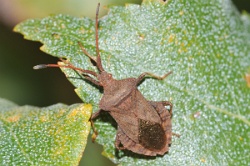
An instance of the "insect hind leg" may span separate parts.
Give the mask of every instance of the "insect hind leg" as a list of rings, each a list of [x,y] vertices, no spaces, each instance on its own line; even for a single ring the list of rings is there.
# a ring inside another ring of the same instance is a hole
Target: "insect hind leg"
[[[156,110],[160,116],[162,118],[163,122],[167,122],[168,117],[169,118],[173,117],[172,116],[172,109],[173,107],[171,102],[167,101],[149,101],[150,103]],[[176,137],[180,138],[180,134],[174,133],[172,131],[172,135],[176,136]],[[166,111],[164,114],[164,110],[165,111],[167,110],[169,111],[170,117],[169,116],[167,113],[166,115]],[[168,109],[164,108],[167,106],[171,107]],[[169,126],[166,128],[170,128],[170,126]],[[167,123],[164,126],[166,125]]]

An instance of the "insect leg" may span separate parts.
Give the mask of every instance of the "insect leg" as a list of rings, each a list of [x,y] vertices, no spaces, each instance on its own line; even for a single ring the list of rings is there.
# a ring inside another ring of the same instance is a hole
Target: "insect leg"
[[[167,101],[161,101],[161,103],[165,106],[170,106],[169,112],[172,118],[172,110],[173,106],[171,102]],[[172,135],[176,136],[176,137],[180,138],[180,134],[174,133],[172,131]]]
[[[91,123],[92,128],[94,132],[92,136],[92,142],[95,142],[96,136],[97,138],[98,133],[94,125],[93,119],[95,119],[98,115],[99,117],[99,115],[102,110],[101,109],[91,115],[90,121]]]
[[[121,141],[119,137],[122,133],[123,134],[120,128],[119,129],[119,125],[118,127],[115,141],[115,147],[119,150],[123,150],[127,148],[120,146],[121,145]]]
[[[86,79],[92,83],[98,86],[101,86],[100,82],[99,82],[91,77],[87,75],[84,75],[82,74],[84,77]]]
[[[68,66],[64,66],[70,68],[71,68],[78,72],[80,75],[84,76],[84,78],[96,85],[99,86],[101,86],[99,82],[88,75],[89,74],[94,76],[97,77],[97,74],[95,72],[88,70],[81,69],[79,70],[80,69],[76,67],[69,62],[61,58],[60,59],[61,61],[67,65]]]
[[[170,120],[172,116],[172,103],[168,101],[149,101],[150,103],[155,109],[161,118],[163,122],[167,122],[169,118],[169,120]],[[168,109],[165,107],[167,106],[171,107]]]
[[[167,73],[162,76],[158,76],[152,73],[146,72],[142,73],[137,79],[137,83],[139,83],[143,80],[146,75],[150,76],[150,77],[160,80],[166,79],[165,78],[172,73],[172,71],[171,71]]]
[[[96,63],[97,63],[96,60],[96,58],[90,55],[80,42],[78,42],[78,44],[85,55],[89,57],[90,59]]]
[[[96,10],[95,28],[95,32],[96,48],[96,52],[97,56],[96,58],[90,55],[79,41],[78,43],[84,54],[90,58],[91,60],[95,62],[97,67],[99,71],[100,72],[104,71],[101,60],[99,47],[99,43],[98,28],[98,18],[99,12],[100,4],[99,2]]]
[[[162,108],[163,105],[163,107],[167,106],[171,107],[169,109],[170,117],[172,117],[172,110],[173,106],[171,102],[167,101],[158,101],[160,102],[154,101],[150,101],[150,103],[156,110],[161,116],[162,112],[162,111],[166,110]],[[179,138],[180,136],[180,134],[177,134],[172,132],[172,136],[173,135]],[[166,116],[165,118],[162,116],[160,117],[164,119],[167,118]]]
[[[173,133],[171,134],[177,137],[180,138],[181,135],[176,133]]]
[[[164,106],[169,106],[170,108],[169,107],[169,112],[172,118],[172,110],[173,106],[171,102],[167,101],[161,101],[160,103]]]

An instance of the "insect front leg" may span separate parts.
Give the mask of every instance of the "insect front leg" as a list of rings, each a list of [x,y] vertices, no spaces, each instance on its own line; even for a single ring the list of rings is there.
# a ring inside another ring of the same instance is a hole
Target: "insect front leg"
[[[87,75],[82,75],[85,77],[83,78],[98,86],[101,86],[100,82]]]
[[[66,64],[66,65],[62,67],[69,68],[70,68],[76,71],[77,71],[77,73],[85,78],[85,79],[98,86],[102,86],[99,81],[93,78],[94,77],[96,77],[99,75],[95,72],[90,70],[86,70],[79,68],[76,67],[68,61],[62,58],[60,58],[61,61]],[[61,66],[56,65],[59,67]],[[93,77],[89,76],[92,75]]]
[[[85,55],[89,57],[89,59],[90,59],[96,63],[96,58],[90,55],[80,42],[78,42],[78,44],[80,47],[82,51]]]

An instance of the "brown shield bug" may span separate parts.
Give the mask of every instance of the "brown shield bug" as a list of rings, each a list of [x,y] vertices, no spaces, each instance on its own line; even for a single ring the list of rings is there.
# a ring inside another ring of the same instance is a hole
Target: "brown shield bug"
[[[96,52],[97,56],[96,58],[90,55],[78,41],[80,47],[85,55],[89,57],[90,60],[94,62],[98,70],[98,72],[78,68],[63,60],[66,65],[50,64],[44,64],[35,66],[34,69],[39,69],[49,67],[57,67],[70,68],[78,72],[84,76],[84,78],[96,85],[103,88],[103,95],[99,104],[99,110],[92,115],[91,120],[93,126],[92,120],[96,118],[101,111],[107,111],[114,119],[117,123],[117,131],[115,143],[116,148],[120,150],[126,149],[136,153],[150,156],[163,155],[168,151],[172,136],[172,126],[171,122],[172,110],[172,104],[168,101],[148,101],[137,88],[137,86],[144,78],[147,75],[160,80],[166,78],[171,72],[168,73],[161,77],[155,75],[150,73],[143,73],[137,78],[128,78],[120,80],[113,79],[112,74],[105,71],[102,65],[98,43],[98,13],[100,4],[98,4],[96,15],[95,33],[96,45]],[[94,132],[97,133],[93,125]]]

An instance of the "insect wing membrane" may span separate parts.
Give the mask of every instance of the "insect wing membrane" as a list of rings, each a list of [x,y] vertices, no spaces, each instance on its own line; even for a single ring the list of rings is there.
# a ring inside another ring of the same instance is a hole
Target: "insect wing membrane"
[[[163,149],[166,145],[166,139],[165,132],[162,127],[161,124],[143,120],[141,119],[139,119],[139,143],[146,148],[152,150],[159,150]]]

